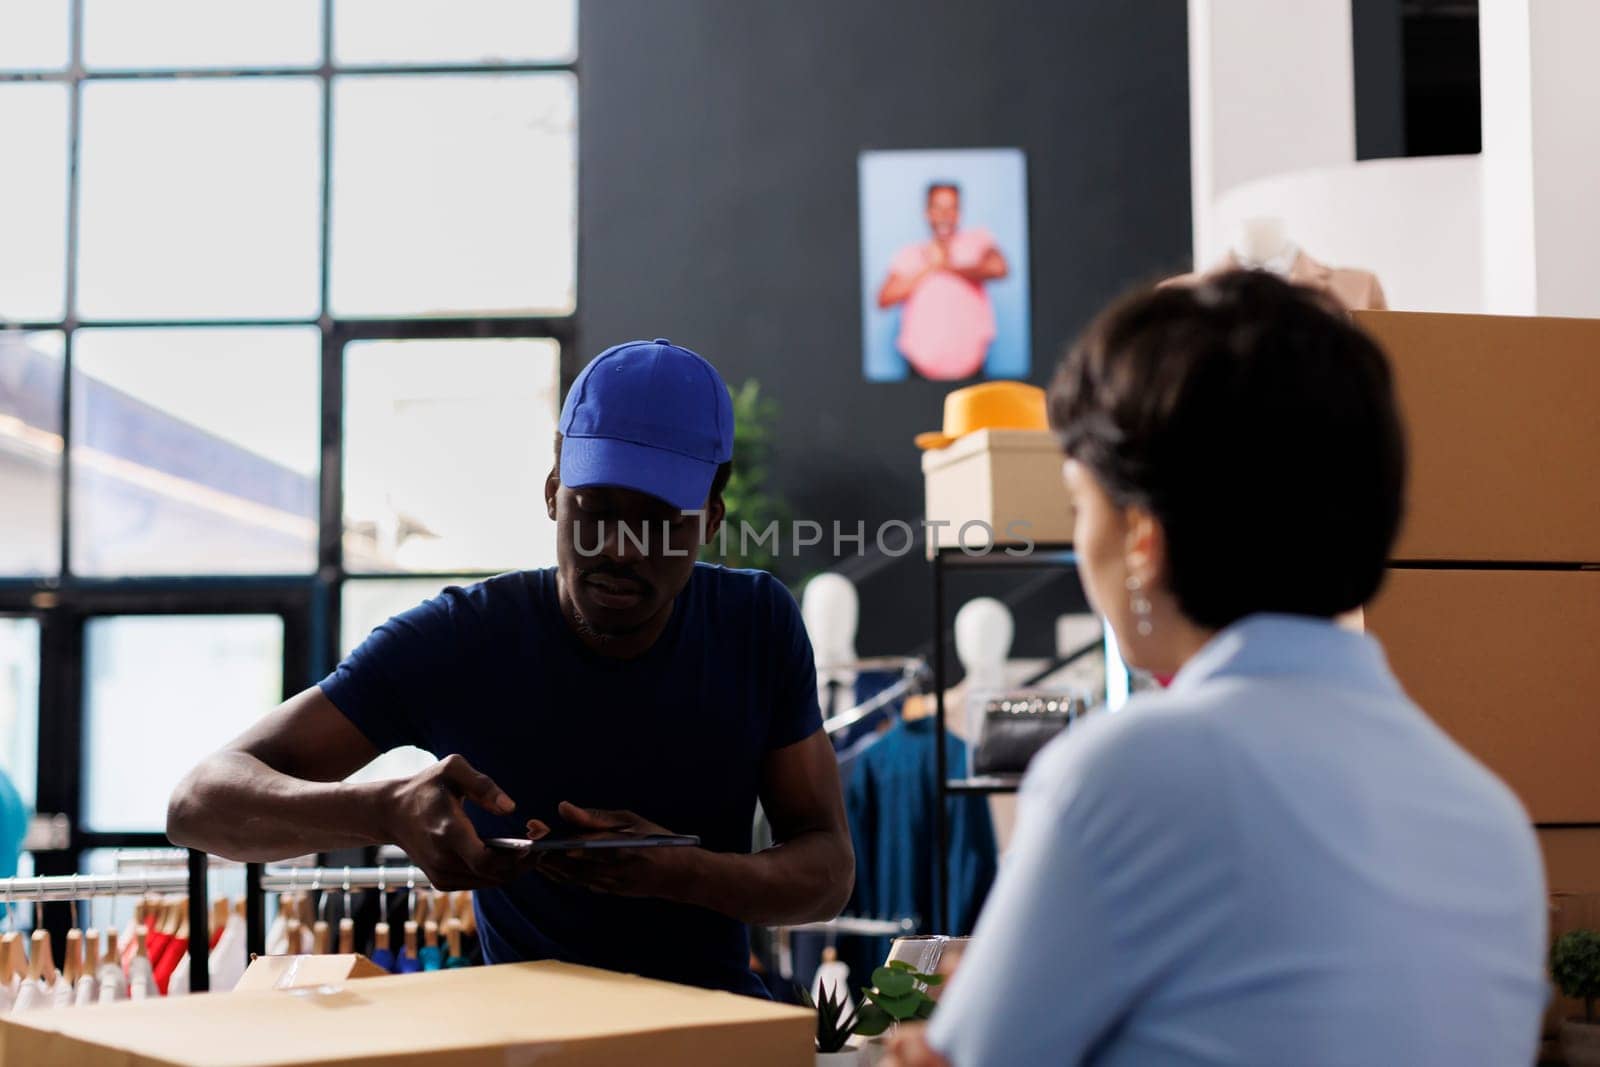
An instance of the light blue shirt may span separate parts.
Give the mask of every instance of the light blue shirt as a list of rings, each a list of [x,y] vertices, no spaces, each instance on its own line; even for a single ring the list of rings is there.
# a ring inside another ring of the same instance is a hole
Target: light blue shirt
[[[1086,721],[1040,753],[1022,786],[1018,830],[960,968],[932,1019],[929,1042],[960,1067],[1091,1063],[1109,1065],[1512,1065],[1533,1063],[1545,997],[1546,900],[1540,856],[1528,816],[1508,789],[1405,698],[1376,641],[1317,620],[1261,614],[1226,628],[1184,667],[1167,691],[1138,696],[1121,710]]]

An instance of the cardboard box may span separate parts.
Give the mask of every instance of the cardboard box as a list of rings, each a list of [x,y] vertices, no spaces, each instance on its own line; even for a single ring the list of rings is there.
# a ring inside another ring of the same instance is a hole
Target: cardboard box
[[[981,546],[1027,543],[1063,545],[1071,542],[1074,517],[1062,479],[1064,456],[1054,435],[1046,431],[1014,430],[980,430],[962,437],[946,448],[923,452],[922,463],[925,481],[925,515],[929,523],[944,522],[950,525],[929,529],[928,546],[977,548]]]
[[[1366,311],[1354,313],[1356,321],[1378,339],[1390,355],[1410,444],[1411,479],[1407,514],[1394,558],[1401,560],[1600,562],[1600,479],[1595,476],[1596,457],[1600,455],[1600,419],[1594,410],[1600,394],[1600,320]]]
[[[327,954],[323,955],[291,955],[261,956],[252,960],[234,991],[306,988],[361,978],[387,977],[391,974],[361,954]]]
[[[1376,599],[1366,610],[1366,628],[1380,638],[1394,671],[1412,698],[1460,743],[1504,779],[1518,795],[1536,823],[1600,822],[1600,734],[1594,713],[1600,688],[1600,655],[1596,651],[1596,635],[1600,633],[1600,570],[1537,571],[1525,570],[1391,569]]]
[[[0,1063],[7,1067],[278,1067],[334,1063],[356,1067],[481,1067],[603,1065],[607,1067],[704,1067],[709,1064],[759,1064],[763,1067],[813,1067],[813,1013],[754,999],[545,961],[369,979],[296,990],[237,992],[24,1014],[0,1019]]]

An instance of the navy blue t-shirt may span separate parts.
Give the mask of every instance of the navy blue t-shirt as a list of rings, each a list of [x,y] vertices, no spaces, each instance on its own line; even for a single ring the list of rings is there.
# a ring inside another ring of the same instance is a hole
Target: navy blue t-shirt
[[[412,744],[440,756],[459,754],[503,788],[519,806],[505,817],[467,805],[480,837],[524,836],[527,818],[556,823],[557,806],[563,799],[585,807],[630,810],[674,832],[698,835],[708,850],[749,853],[763,758],[769,751],[804,739],[820,728],[813,655],[797,605],[783,585],[765,573],[697,564],[662,636],[648,652],[632,661],[601,657],[583,646],[560,613],[554,569],[508,573],[466,588],[453,588],[383,624],[320,685],[324,693],[381,751]],[[507,888],[475,893],[481,942],[488,962],[556,959],[734,992],[765,995],[749,968],[748,933],[739,921],[704,909],[657,900],[618,897],[556,883],[531,873]]]

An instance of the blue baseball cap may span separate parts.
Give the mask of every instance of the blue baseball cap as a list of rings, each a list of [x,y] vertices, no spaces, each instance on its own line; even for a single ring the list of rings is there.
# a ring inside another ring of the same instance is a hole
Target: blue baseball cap
[[[614,346],[601,353],[580,372],[565,399],[559,423],[562,438],[560,481],[570,488],[609,486],[641,491],[687,511],[704,507],[718,466],[732,459],[734,422],[731,399],[725,383],[712,365],[698,354],[660,337],[652,342],[636,341]]]

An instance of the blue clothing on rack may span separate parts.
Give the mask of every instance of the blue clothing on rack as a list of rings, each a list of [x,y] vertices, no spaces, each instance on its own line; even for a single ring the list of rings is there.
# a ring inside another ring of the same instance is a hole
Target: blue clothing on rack
[[[946,798],[949,868],[947,912],[952,922],[947,930],[933,917],[933,811],[939,794],[936,776],[935,723],[931,717],[898,723],[857,757],[845,786],[846,811],[856,855],[856,882],[847,912],[864,917],[917,918],[920,932],[970,935],[997,870],[997,845],[987,801],[983,796],[958,795]],[[868,973],[886,958],[889,939],[859,939],[874,942],[848,958],[843,944],[840,953],[857,973]],[[951,769],[965,767],[966,746],[959,738],[946,733],[946,758]]]
[[[0,877],[16,877],[22,847],[28,828],[30,813],[8,775],[0,770]],[[0,905],[0,917],[5,915],[4,905]]]
[[[396,972],[396,962],[392,950],[387,948],[374,948],[371,957],[372,962],[383,969],[392,973]]]

